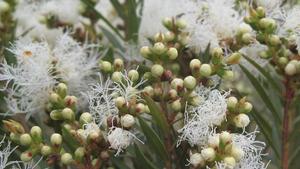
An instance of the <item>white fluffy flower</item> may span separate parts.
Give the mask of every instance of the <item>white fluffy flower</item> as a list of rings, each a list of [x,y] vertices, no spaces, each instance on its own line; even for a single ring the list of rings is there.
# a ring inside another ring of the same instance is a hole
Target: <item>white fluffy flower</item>
[[[4,143],[5,136],[0,142],[0,169],[6,169],[4,168],[11,166],[9,167],[13,167],[11,165],[17,164],[19,162],[15,161],[9,161],[9,159],[8,159],[11,154],[15,151],[17,147],[12,148],[11,146],[11,142],[9,140],[6,145],[3,145]]]
[[[196,90],[198,96],[202,101],[199,106],[193,107],[187,107],[185,114],[185,126],[181,129],[179,131],[181,134],[178,144],[184,140],[188,141],[192,145],[204,145],[208,137],[214,130],[214,125],[220,125],[223,120],[225,120],[227,107],[226,101],[227,91],[223,95],[219,91],[215,89],[210,91],[210,89],[202,86]]]
[[[116,154],[115,154],[116,156],[129,146],[131,144],[132,144],[134,139],[135,139],[143,143],[143,142],[139,140],[136,136],[129,131],[121,128],[116,127],[112,127],[109,132],[107,138],[110,144],[110,148],[117,150]]]
[[[112,81],[108,79],[105,83],[100,79],[100,83],[93,85],[91,85],[91,90],[87,92],[87,96],[89,100],[89,108],[90,112],[98,125],[101,126],[103,122],[107,119],[107,117],[113,116],[117,116],[118,114],[118,110],[115,104],[114,97],[113,99],[112,93],[113,91],[112,86],[113,82]]]

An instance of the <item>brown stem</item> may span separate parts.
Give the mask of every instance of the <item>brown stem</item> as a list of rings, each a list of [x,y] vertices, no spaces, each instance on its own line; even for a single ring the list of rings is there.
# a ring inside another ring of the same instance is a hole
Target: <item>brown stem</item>
[[[287,76],[284,82],[285,89],[284,100],[284,115],[283,119],[282,136],[282,169],[288,169],[289,150],[288,138],[289,136],[289,108],[291,104],[294,94],[294,92],[290,84],[290,80]]]

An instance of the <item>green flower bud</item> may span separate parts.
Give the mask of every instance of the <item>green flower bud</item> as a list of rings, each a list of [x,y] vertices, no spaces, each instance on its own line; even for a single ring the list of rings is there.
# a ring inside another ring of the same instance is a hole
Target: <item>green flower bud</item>
[[[77,103],[77,97],[75,96],[67,96],[64,98],[64,102],[67,107],[75,106]]]
[[[81,160],[84,156],[85,154],[85,149],[82,147],[80,147],[76,149],[74,153],[75,157],[75,159]]]
[[[114,60],[114,66],[115,70],[118,70],[119,71],[123,69],[124,65],[124,63],[122,59],[118,58]]]
[[[216,155],[215,150],[212,148],[209,147],[204,149],[201,151],[201,154],[204,159],[205,160],[209,162],[211,162],[215,159]]]
[[[179,38],[179,40],[180,44],[184,46],[187,45],[190,40],[190,37],[186,34],[180,34],[178,38]]]
[[[60,135],[61,134],[55,133],[51,135],[50,141],[52,145],[58,146],[62,144],[62,136]]]
[[[160,55],[166,51],[166,49],[165,45],[161,42],[156,42],[158,43],[155,43],[153,47],[153,50],[156,54]]]
[[[101,61],[100,64],[100,69],[105,72],[108,73],[106,72],[111,72],[112,70],[112,64],[110,62],[106,61]]]
[[[238,101],[236,97],[230,96],[232,97],[227,98],[227,102],[226,100],[227,104],[227,108],[232,111],[233,110],[236,108]]]
[[[235,117],[234,118],[234,122],[236,126],[236,127],[243,128],[247,126],[249,126],[247,125],[251,122],[250,121],[249,117],[245,114],[240,114]]]
[[[141,55],[145,58],[148,58],[151,53],[150,48],[147,46],[145,46],[141,48],[140,51]]]
[[[165,35],[161,33],[157,33],[154,37],[154,41],[157,42],[163,42],[165,38],[164,36]]]
[[[152,86],[146,86],[143,91],[145,94],[151,97],[153,97],[154,93],[154,90]]]
[[[180,70],[180,65],[177,63],[172,63],[171,65],[171,69],[174,74],[178,74]]]
[[[167,53],[168,56],[170,60],[175,60],[177,58],[178,54],[178,52],[176,48],[171,47],[171,49],[170,47]]]
[[[32,139],[30,135],[26,133],[24,135],[23,133],[20,137],[20,144],[24,146],[28,146],[32,143]]]
[[[121,116],[121,125],[126,128],[130,128],[131,127],[135,124],[135,120],[133,116],[129,114],[125,114],[127,115]]]
[[[61,158],[61,162],[66,165],[68,165],[72,163],[73,162],[73,158],[71,154],[69,153],[65,153],[63,154],[62,154]]]
[[[191,59],[189,66],[192,71],[199,70],[200,70],[201,62],[199,59],[193,59],[192,61]]]
[[[171,89],[168,93],[168,96],[173,100],[177,98],[178,94],[176,90],[175,89]]]
[[[259,54],[260,57],[264,59],[266,59],[270,57],[270,56],[267,51],[261,51]]]
[[[81,124],[85,124],[90,123],[93,121],[93,118],[91,114],[87,112],[83,112],[85,113],[82,113],[79,120]]]
[[[115,100],[115,104],[119,109],[124,107],[126,105],[126,101],[124,97],[117,97]]]
[[[165,41],[168,42],[173,41],[175,38],[175,34],[172,32],[169,31],[165,33]]]
[[[202,64],[200,68],[200,74],[205,77],[209,77],[212,73],[212,69],[210,65],[208,64]]]
[[[270,35],[269,40],[270,44],[273,46],[277,46],[281,44],[281,41],[279,36],[275,35]]]
[[[172,19],[168,17],[164,18],[162,21],[163,25],[167,28],[170,28],[172,25]]]
[[[114,82],[121,83],[122,81],[122,73],[120,72],[114,72],[111,77],[112,81]]]
[[[152,75],[152,73],[150,72],[145,72],[143,76],[144,79],[151,79]]]
[[[66,120],[74,120],[75,115],[72,109],[68,108],[64,108],[62,112],[61,111],[62,117]]]
[[[164,71],[164,69],[161,65],[157,64],[156,64],[152,66],[151,71],[152,75],[155,77],[161,77]]]
[[[52,148],[49,146],[46,145],[42,146],[41,151],[41,153],[43,156],[47,156],[51,154],[52,152]]]
[[[145,105],[142,103],[138,103],[135,108],[136,113],[141,113],[145,111]]]
[[[222,56],[223,55],[223,51],[222,48],[218,47],[212,49],[212,53],[213,57],[217,57],[218,58]]]
[[[171,103],[171,107],[175,112],[176,110],[176,112],[181,110],[182,106],[181,105],[180,99],[178,99],[174,101]]]
[[[288,63],[288,59],[285,57],[279,57],[278,62],[281,66],[286,66]]]
[[[233,145],[230,153],[233,157],[234,157],[236,161],[239,161],[243,158],[244,154],[243,150],[241,148],[234,146]]]
[[[187,25],[186,21],[182,19],[178,19],[178,21],[177,19],[175,25],[180,29],[185,29]]]
[[[18,135],[14,133],[10,133],[10,139],[14,142],[18,142],[19,140],[19,136]]]
[[[225,164],[226,164],[231,167],[235,167],[236,163],[235,159],[232,157],[225,157],[223,160]]]
[[[265,9],[262,7],[260,6],[256,8],[256,10],[258,17],[262,18],[265,17]]]
[[[171,88],[172,88],[178,91],[182,90],[184,85],[182,84],[184,83],[182,79],[178,78],[176,78],[172,80],[171,83]]]
[[[8,12],[10,9],[10,5],[5,1],[0,1],[0,14],[3,13]]]
[[[240,113],[249,113],[251,111],[253,107],[251,103],[247,102],[246,102],[241,106]]]
[[[285,74],[291,76],[295,75],[297,72],[297,70],[295,64],[294,64],[290,62],[286,65],[286,66],[284,70],[285,70]]]
[[[67,88],[66,84],[63,83],[59,83],[57,87],[57,94],[62,98],[66,97],[67,93]]]
[[[242,36],[242,42],[245,44],[250,44],[253,38],[251,34],[249,33],[244,33]]]
[[[50,117],[52,120],[62,120],[63,119],[62,114],[60,110],[53,110],[52,112],[51,110]]]
[[[139,74],[137,70],[131,70],[128,72],[128,76],[130,80],[134,82],[138,80],[139,78]]]
[[[229,144],[232,140],[232,136],[229,132],[225,131],[223,131],[220,135],[220,141],[225,144]]]
[[[192,76],[187,76],[186,78],[185,76],[184,83],[184,87],[191,90],[194,89],[197,84],[197,80]]]
[[[197,96],[196,96],[192,97],[192,98],[189,103],[194,106],[198,106],[201,102],[201,98]]]
[[[240,53],[236,52],[230,55],[230,56],[226,58],[226,63],[231,65],[234,64],[238,64],[240,61],[242,55]]]
[[[54,103],[58,103],[58,102],[60,98],[60,97],[56,92],[55,94],[54,92],[50,94],[50,99],[49,97],[50,102]]]
[[[205,162],[201,154],[199,153],[195,153],[191,155],[190,156],[190,160],[189,160],[191,165],[195,167],[201,166],[199,167],[204,166]]]
[[[265,30],[270,30],[267,32],[273,32],[276,28],[276,21],[274,19],[268,18],[262,18],[261,20],[260,18],[259,25],[260,27]]]
[[[42,131],[40,127],[38,126],[33,126],[30,131],[31,136],[34,137],[41,137]]]
[[[20,157],[21,161],[25,162],[29,162],[32,158],[33,156],[32,152],[28,151],[24,152],[20,155]]]
[[[148,106],[146,104],[144,108],[145,112],[146,113],[150,113],[150,110]]]
[[[237,32],[238,35],[242,35],[246,33],[250,33],[252,30],[251,26],[245,23],[241,23],[243,24],[240,24],[238,29]]]
[[[214,136],[209,136],[208,141],[208,145],[213,148],[218,148],[220,143],[220,140],[219,135],[212,135]]]
[[[226,70],[223,75],[222,78],[225,80],[233,80],[234,79],[234,75],[233,71],[230,70]]]

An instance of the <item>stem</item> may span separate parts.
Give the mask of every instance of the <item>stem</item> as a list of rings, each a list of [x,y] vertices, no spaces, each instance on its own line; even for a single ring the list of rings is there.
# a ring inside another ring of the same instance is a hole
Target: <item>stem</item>
[[[289,108],[291,104],[294,94],[294,92],[291,86],[290,85],[290,81],[289,77],[286,77],[284,83],[285,88],[284,101],[284,115],[283,119],[282,136],[282,168],[284,169],[288,169],[289,150],[288,138],[289,136]]]

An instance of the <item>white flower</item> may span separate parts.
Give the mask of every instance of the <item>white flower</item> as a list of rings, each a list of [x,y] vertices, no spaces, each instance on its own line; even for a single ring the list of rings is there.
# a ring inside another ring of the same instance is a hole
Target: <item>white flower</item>
[[[87,96],[89,101],[89,108],[90,112],[95,120],[95,121],[99,126],[103,125],[101,124],[106,121],[107,117],[113,116],[117,116],[118,114],[118,110],[115,104],[115,102],[112,93],[113,91],[112,86],[113,82],[109,79],[107,79],[105,83],[102,80],[100,76],[100,83],[92,85],[89,86],[91,86],[91,90],[87,92]]]
[[[0,169],[5,169],[7,167],[18,163],[18,161],[9,161],[9,159],[8,159],[11,154],[15,151],[17,147],[12,148],[11,146],[11,142],[9,140],[6,145],[2,145],[4,144],[5,136],[0,142]]]
[[[92,122],[93,123],[84,124],[83,129],[83,130],[82,136],[85,138],[86,138],[92,133],[100,133],[100,129],[98,125],[97,124]]]
[[[222,121],[226,119],[226,113],[227,109],[226,98],[229,93],[226,91],[223,95],[217,89],[211,90],[202,86],[201,86],[196,89],[197,96],[203,101],[197,107],[188,106],[185,113],[185,126],[181,129],[179,131],[181,134],[178,144],[184,140],[188,141],[192,145],[204,145],[210,134],[214,132],[214,125],[220,125]]]
[[[131,144],[132,144],[134,139],[136,139],[142,143],[144,143],[140,140],[133,134],[129,131],[121,128],[116,127],[112,127],[109,132],[107,138],[110,144],[110,148],[117,150],[117,151],[115,155],[117,156],[118,155]]]

